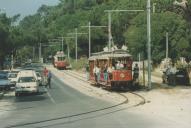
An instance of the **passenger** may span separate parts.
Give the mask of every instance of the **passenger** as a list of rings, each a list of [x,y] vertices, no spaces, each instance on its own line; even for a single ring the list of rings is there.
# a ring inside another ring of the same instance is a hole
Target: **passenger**
[[[138,79],[139,75],[139,68],[137,63],[136,63],[134,68],[133,71],[134,71],[133,76],[133,81],[136,81]]]
[[[117,70],[125,68],[124,67],[124,65],[119,61],[117,61],[116,68]]]
[[[100,82],[101,72],[101,67],[100,69],[101,65],[99,63],[99,66],[97,68],[97,78],[98,84]]]
[[[163,70],[162,81],[164,83],[168,83],[169,79],[170,71],[170,66],[167,66],[166,70],[164,72]]]
[[[96,85],[99,81],[100,77],[100,70],[98,66],[96,65],[95,64],[93,71],[96,83]]]
[[[48,71],[48,77],[47,75],[48,79],[48,85],[50,89],[51,87],[51,81],[52,75],[51,71]]]
[[[114,66],[111,64],[110,64],[107,70],[109,78],[109,80],[112,80],[112,74],[113,70],[115,70]]]
[[[86,72],[86,76],[87,80],[91,79],[89,77],[89,73],[90,69],[89,68],[89,64],[87,63],[85,67]]]
[[[108,64],[105,64],[103,71],[104,75],[104,80],[107,84],[108,80],[108,71],[107,73],[108,68]]]

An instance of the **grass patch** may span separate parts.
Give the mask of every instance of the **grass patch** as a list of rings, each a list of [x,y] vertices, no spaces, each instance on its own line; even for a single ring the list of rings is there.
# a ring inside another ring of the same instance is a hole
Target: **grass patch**
[[[77,63],[75,59],[72,59],[70,62],[72,66],[72,69],[76,70],[80,70],[84,68],[84,67],[88,61],[88,59],[86,58],[80,58],[82,59],[78,59]]]

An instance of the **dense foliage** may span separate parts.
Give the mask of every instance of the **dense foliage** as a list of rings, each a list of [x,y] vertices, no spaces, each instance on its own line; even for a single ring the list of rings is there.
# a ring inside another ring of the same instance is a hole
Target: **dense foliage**
[[[88,28],[83,28],[80,26],[88,25],[89,20],[92,25],[108,25],[108,14],[103,10],[118,9],[141,9],[146,10],[146,0],[60,0],[60,3],[56,6],[48,6],[44,5],[39,8],[36,14],[25,17],[17,26],[12,25],[12,24],[18,16],[11,18],[7,18],[5,14],[0,14],[0,45],[5,47],[0,47],[0,57],[1,61],[12,52],[16,55],[24,58],[28,57],[32,58],[31,52],[33,47],[35,47],[35,56],[37,56],[39,43],[42,43],[42,48],[43,56],[46,57],[56,51],[61,49],[60,43],[61,43],[60,39],[52,45],[51,39],[54,39],[63,36],[72,36],[67,33],[73,33],[75,28],[78,28],[78,32],[88,33]],[[174,0],[152,0],[152,8],[153,12],[151,17],[152,29],[152,54],[154,62],[158,62],[165,57],[166,37],[165,36],[167,31],[169,34],[169,57],[176,59],[181,56],[191,59],[191,53],[188,51],[191,47],[191,2],[188,1],[186,8],[173,4]],[[112,33],[114,44],[120,47],[124,44],[128,45],[130,51],[137,59],[137,54],[141,53],[142,57],[146,58],[147,54],[146,47],[147,40],[146,11],[144,12],[116,12],[112,13]],[[102,50],[107,45],[108,39],[108,32],[107,28],[92,28],[92,52],[97,52]],[[78,35],[78,46],[79,56],[88,55],[88,35]],[[75,46],[74,39],[68,39],[64,41],[64,51],[67,52],[67,45],[70,45],[72,58],[75,56]],[[31,50],[23,50],[27,48]],[[47,44],[51,45],[45,47]],[[155,11],[154,7],[155,4]]]

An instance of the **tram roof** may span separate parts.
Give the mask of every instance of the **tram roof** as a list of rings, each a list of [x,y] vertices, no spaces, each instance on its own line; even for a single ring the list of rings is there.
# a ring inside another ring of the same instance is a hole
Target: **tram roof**
[[[121,50],[117,50],[108,52],[102,51],[103,52],[93,53],[92,56],[88,59],[91,60],[102,59],[117,58],[131,57],[133,55],[129,54],[130,53],[126,50],[119,49]]]

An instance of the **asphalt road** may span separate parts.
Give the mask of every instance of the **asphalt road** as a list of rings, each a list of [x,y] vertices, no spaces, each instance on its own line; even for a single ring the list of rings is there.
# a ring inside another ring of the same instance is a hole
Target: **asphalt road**
[[[110,103],[97,99],[87,96],[69,87],[60,81],[61,78],[57,78],[53,77],[52,82],[52,88],[50,89],[42,88],[42,90],[46,90],[47,93],[39,95],[24,95],[20,97],[15,97],[13,92],[10,92],[4,95],[4,96],[0,101],[0,128],[152,128],[156,127],[160,128],[166,126],[166,123],[162,122],[155,122],[148,118],[143,115],[135,114],[129,112],[127,108],[121,107],[120,106],[112,108],[107,108],[114,105]]]

